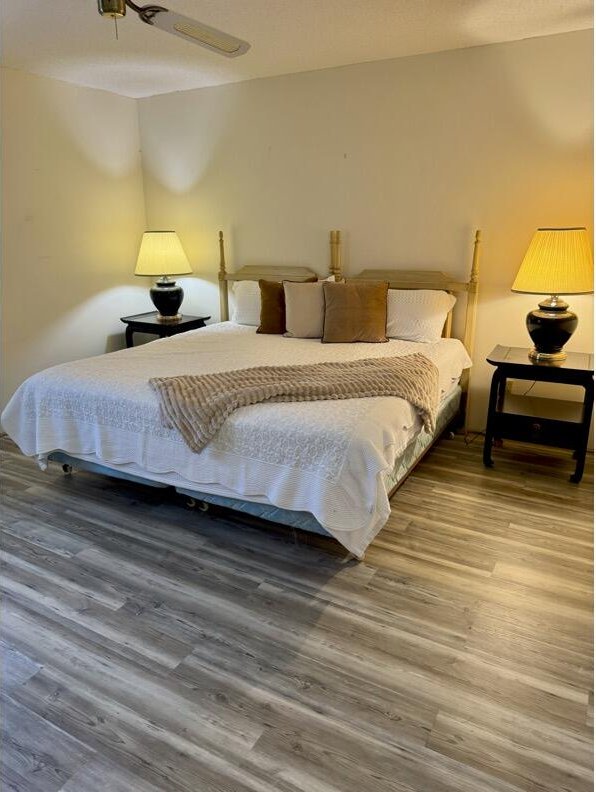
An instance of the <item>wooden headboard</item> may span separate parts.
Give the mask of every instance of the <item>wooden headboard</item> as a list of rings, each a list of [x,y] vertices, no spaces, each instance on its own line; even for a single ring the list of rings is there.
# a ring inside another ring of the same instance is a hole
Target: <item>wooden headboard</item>
[[[354,277],[363,279],[388,281],[390,288],[403,289],[425,289],[446,291],[455,295],[466,293],[464,325],[461,340],[471,358],[473,358],[478,296],[479,272],[479,261],[481,237],[481,231],[476,229],[469,281],[460,281],[445,273],[438,271],[375,269],[364,270]],[[464,395],[463,399],[464,429],[467,434],[470,409],[470,395],[469,391],[470,369],[465,369],[459,382]],[[443,337],[452,337],[452,310],[447,317],[443,331]]]
[[[463,335],[461,339],[470,355],[473,354],[478,294],[479,270],[479,249],[481,238],[481,231],[477,230],[475,234],[472,262],[469,281],[460,281],[441,271],[382,269],[367,269],[352,277],[360,279],[389,281],[390,288],[403,289],[420,289],[443,290],[456,295],[463,293],[467,294]],[[220,296],[220,311],[221,321],[227,321],[229,317],[229,304],[228,283],[243,280],[304,280],[317,274],[308,267],[275,265],[247,265],[232,273],[227,272],[226,266],[223,231],[219,231],[220,262],[218,275]],[[329,240],[330,246],[329,275],[339,280],[342,275],[341,242],[341,231],[332,229]],[[443,332],[443,337],[452,337],[452,312],[449,312]]]
[[[421,289],[442,290],[456,295],[466,293],[464,328],[461,340],[472,358],[473,354],[479,277],[479,259],[481,236],[481,230],[476,230],[474,242],[470,277],[468,281],[459,281],[450,275],[440,271],[384,269],[367,269],[352,277],[360,279],[389,281],[390,288],[403,289]],[[247,265],[232,273],[227,272],[226,267],[223,232],[219,231],[220,264],[219,269],[220,309],[221,321],[227,321],[229,317],[229,306],[228,283],[243,280],[286,280],[301,281],[317,274],[309,268],[297,266]],[[329,240],[330,249],[328,274],[338,280],[342,277],[341,243],[341,231],[332,229]],[[443,337],[452,337],[452,312],[449,312],[443,331]],[[466,391],[468,383],[468,369],[462,378],[462,386]]]
[[[382,269],[367,269],[352,277],[361,279],[389,281],[390,288],[403,289],[425,289],[446,291],[455,295],[466,294],[464,326],[461,339],[469,355],[473,358],[478,294],[481,230],[476,230],[473,249],[472,262],[469,281],[461,281],[441,271]],[[244,266],[234,273],[227,273],[226,268],[223,233],[219,231],[220,264],[219,269],[220,311],[221,321],[228,321],[229,315],[228,282],[233,281],[266,279],[279,281],[285,279],[297,281],[304,280],[317,274],[308,267],[290,266],[268,266],[250,265]],[[330,235],[330,248],[329,275],[338,280],[342,277],[341,234],[339,230],[331,230]],[[469,409],[469,368],[463,372],[460,383],[466,397],[466,432]],[[443,331],[443,337],[451,337],[453,324],[451,311],[448,315]]]
[[[229,302],[228,283],[245,280],[269,280],[280,281],[285,280],[302,281],[318,274],[308,267],[276,265],[246,265],[231,274],[227,272],[226,265],[223,232],[219,231],[219,240],[220,261],[218,274],[220,298],[220,321],[227,321],[229,317]],[[341,232],[333,229],[330,233],[330,256],[328,274],[337,280],[341,279]]]
[[[481,230],[476,230],[474,242],[472,261],[469,281],[459,281],[452,276],[440,271],[407,270],[387,269],[370,269],[364,270],[351,278],[389,281],[389,288],[400,289],[412,289],[441,290],[456,295],[463,293],[467,294],[465,309],[464,329],[461,340],[471,357],[473,353],[478,295],[479,269],[479,257],[481,237]],[[448,315],[443,331],[443,337],[452,337],[452,310]]]

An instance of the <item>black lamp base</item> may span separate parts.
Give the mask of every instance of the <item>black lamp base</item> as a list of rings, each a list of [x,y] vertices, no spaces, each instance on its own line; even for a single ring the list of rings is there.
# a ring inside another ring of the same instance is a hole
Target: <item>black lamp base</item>
[[[540,362],[556,362],[564,360],[567,356],[562,348],[572,336],[578,324],[578,318],[576,314],[568,310],[569,305],[555,295],[539,304],[539,308],[529,312],[526,318],[526,325],[535,347],[529,352],[529,356],[532,360]]]
[[[178,286],[175,281],[165,277],[155,283],[150,290],[150,297],[157,311],[157,320],[160,322],[175,322],[181,319],[182,315],[178,312],[183,300],[184,294],[182,287]]]

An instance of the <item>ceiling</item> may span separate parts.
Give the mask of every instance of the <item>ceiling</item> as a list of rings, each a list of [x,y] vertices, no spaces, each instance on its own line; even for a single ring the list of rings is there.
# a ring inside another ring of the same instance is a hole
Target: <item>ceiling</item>
[[[593,27],[592,0],[161,0],[173,10],[251,42],[250,52],[236,59],[228,59],[140,22],[131,10],[119,24],[119,40],[115,40],[114,21],[98,16],[96,0],[14,0],[2,3],[1,29],[3,66],[138,98],[157,94],[278,75],[560,33]]]

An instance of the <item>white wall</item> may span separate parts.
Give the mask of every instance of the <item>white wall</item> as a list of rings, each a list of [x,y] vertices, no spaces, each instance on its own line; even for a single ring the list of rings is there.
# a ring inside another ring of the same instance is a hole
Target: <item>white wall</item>
[[[592,229],[592,31],[588,31],[260,80],[143,99],[139,103],[148,227],[176,228],[194,265],[197,278],[188,280],[185,310],[217,314],[217,230],[225,230],[231,266],[261,262],[308,263],[324,273],[327,262],[327,234],[332,227],[344,230],[346,271],[352,274],[365,267],[401,266],[442,269],[467,277],[475,227],[484,230],[479,311],[473,379],[473,425],[482,428],[491,368],[483,361],[496,343],[528,346],[524,317],[538,299],[510,293],[510,286],[534,229],[543,225],[585,225]],[[572,297],[581,324],[568,349],[592,349],[592,297]]]
[[[137,109],[135,100],[2,68],[2,254],[2,406],[24,378],[50,365],[107,351],[123,345],[123,326],[118,317],[150,308],[145,279],[134,280],[133,272],[140,237],[145,228],[145,220]]]

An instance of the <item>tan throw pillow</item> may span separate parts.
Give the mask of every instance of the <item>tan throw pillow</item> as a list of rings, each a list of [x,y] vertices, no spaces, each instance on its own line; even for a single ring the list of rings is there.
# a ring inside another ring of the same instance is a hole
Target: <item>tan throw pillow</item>
[[[387,342],[386,330],[388,281],[364,281],[352,280],[345,283],[323,283],[325,305],[323,343],[338,343],[367,342],[372,343]]]
[[[324,302],[323,291],[323,282],[309,283],[292,283],[285,280],[284,285],[286,316],[286,329],[285,336],[299,338],[320,338],[323,334]]]
[[[286,327],[286,312],[284,292],[284,286],[282,282],[263,280],[259,280],[258,283],[260,291],[261,300],[260,323],[256,332],[262,334],[284,334]],[[312,277],[303,282],[310,283],[316,282],[316,277]]]

